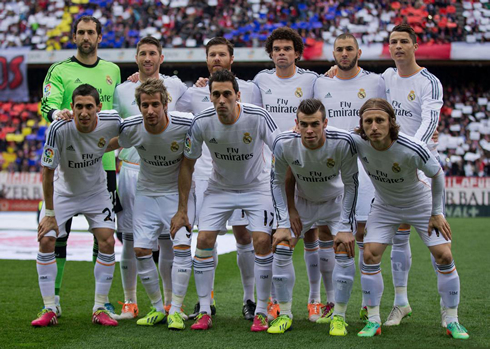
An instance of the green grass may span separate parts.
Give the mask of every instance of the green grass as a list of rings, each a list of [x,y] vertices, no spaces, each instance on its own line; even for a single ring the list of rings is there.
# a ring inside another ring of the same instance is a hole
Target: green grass
[[[236,265],[236,252],[220,256],[216,279],[217,316],[213,320],[213,328],[206,332],[194,332],[189,329],[191,322],[187,322],[187,329],[183,332],[171,332],[163,325],[148,328],[137,327],[134,320],[120,321],[117,328],[105,328],[91,324],[91,312],[94,288],[93,265],[88,262],[67,262],[62,293],[63,314],[57,326],[46,328],[32,328],[30,324],[42,305],[38,286],[35,262],[2,260],[0,284],[2,316],[0,322],[0,347],[79,348],[129,348],[152,347],[175,348],[182,347],[199,348],[323,348],[330,346],[337,348],[435,348],[490,347],[490,336],[486,321],[490,320],[489,294],[490,274],[487,269],[490,219],[450,219],[453,232],[453,251],[461,282],[461,302],[459,310],[460,319],[469,331],[471,338],[466,341],[458,341],[445,336],[445,330],[440,326],[439,303],[435,274],[432,268],[428,251],[416,234],[412,234],[412,248],[413,262],[409,282],[409,297],[414,315],[396,328],[384,328],[381,336],[369,339],[358,338],[356,334],[364,325],[357,319],[361,297],[358,271],[347,314],[349,336],[338,338],[330,337],[326,326],[309,323],[306,310],[308,286],[301,242],[297,246],[294,258],[296,270],[293,311],[295,317],[292,331],[275,336],[264,333],[253,333],[249,331],[251,323],[243,320],[241,315],[242,293],[239,271]],[[393,292],[388,248],[382,263],[385,288],[381,309],[382,320],[386,318],[392,306]],[[114,304],[123,298],[120,274],[117,266],[110,297]],[[197,298],[193,279],[186,300],[187,313],[191,311]],[[138,289],[140,312],[148,311],[148,300],[140,283]]]

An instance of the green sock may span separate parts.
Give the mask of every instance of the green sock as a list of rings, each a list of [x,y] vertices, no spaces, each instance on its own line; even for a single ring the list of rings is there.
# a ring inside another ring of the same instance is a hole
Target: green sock
[[[55,295],[59,296],[64,272],[64,269],[66,261],[66,253],[67,243],[66,239],[60,239],[56,241],[55,249],[55,253],[57,266],[57,274],[55,282]]]

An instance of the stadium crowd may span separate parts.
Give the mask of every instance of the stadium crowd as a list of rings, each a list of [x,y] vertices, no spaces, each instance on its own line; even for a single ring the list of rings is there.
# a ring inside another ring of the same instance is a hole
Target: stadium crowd
[[[287,0],[283,1],[267,0],[173,0],[152,1],[134,0],[64,0],[18,1],[1,0],[0,5],[0,47],[29,46],[33,49],[52,50],[75,48],[71,38],[70,30],[73,20],[82,15],[93,15],[101,20],[104,35],[100,48],[134,48],[140,37],[151,35],[157,37],[164,47],[201,47],[212,37],[223,36],[234,42],[236,47],[259,47],[263,45],[267,37],[274,29],[286,25],[298,31],[304,39],[323,40],[332,43],[335,37],[343,32],[353,33],[362,43],[384,42],[395,25],[405,22],[412,26],[419,37],[419,42],[430,43],[445,43],[461,41],[474,42],[490,41],[490,6],[488,1],[416,0],[387,2],[383,0],[337,2],[312,0],[304,1]]]

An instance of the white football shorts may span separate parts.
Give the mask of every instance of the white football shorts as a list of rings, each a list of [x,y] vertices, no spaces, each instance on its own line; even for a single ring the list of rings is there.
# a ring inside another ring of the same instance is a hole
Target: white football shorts
[[[336,235],[339,229],[338,226],[341,214],[342,202],[343,195],[339,195],[339,196],[331,200],[323,202],[313,202],[298,196],[295,197],[296,208],[301,219],[303,228],[301,234],[301,238],[303,238],[305,233],[311,229],[321,226],[328,226],[332,235]]]

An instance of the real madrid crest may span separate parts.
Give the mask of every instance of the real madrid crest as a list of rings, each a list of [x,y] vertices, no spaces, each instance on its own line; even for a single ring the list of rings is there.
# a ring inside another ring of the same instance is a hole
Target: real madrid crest
[[[178,143],[174,141],[173,143],[172,141],[171,148],[170,146],[171,151],[175,152],[179,150],[179,145]]]
[[[106,141],[103,137],[99,139],[98,146],[99,148],[103,148],[105,146],[106,142]]]
[[[394,163],[392,167],[392,171],[395,173],[399,173],[401,170],[401,169],[398,163]]]
[[[297,98],[299,98],[303,97],[303,92],[301,88],[302,87],[298,87],[295,92],[296,93],[294,93]]]
[[[107,84],[112,85],[113,83],[113,81],[109,75],[108,76],[107,74],[106,79]]]
[[[415,93],[412,89],[407,97],[409,101],[414,101],[416,97]]]
[[[248,132],[246,132],[245,134],[244,132],[243,141],[246,144],[250,144],[252,142],[252,138]]]
[[[365,89],[363,89],[361,88],[358,93],[358,95],[357,93],[358,98],[363,99],[367,96],[366,95]]]
[[[328,158],[327,161],[327,167],[332,168],[335,166],[335,163],[334,159],[330,158]]]

